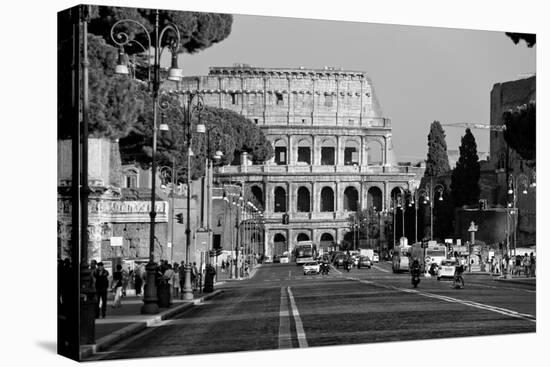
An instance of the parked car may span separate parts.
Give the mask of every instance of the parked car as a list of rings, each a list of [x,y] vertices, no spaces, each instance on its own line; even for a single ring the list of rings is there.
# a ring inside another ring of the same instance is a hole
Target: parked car
[[[379,262],[379,256],[378,252],[374,252],[373,255],[373,257],[372,262],[377,263]]]
[[[308,262],[303,265],[303,269],[304,275],[313,274],[319,274],[320,272],[320,264],[317,262]]]
[[[279,258],[279,262],[282,264],[285,263],[289,263],[289,259],[288,256],[282,256]]]
[[[358,269],[363,267],[371,269],[372,263],[369,257],[367,256],[359,256],[357,267]]]
[[[443,260],[440,265],[437,274],[437,280],[439,280],[442,278],[454,278],[455,270],[455,269],[458,264],[456,260]]]

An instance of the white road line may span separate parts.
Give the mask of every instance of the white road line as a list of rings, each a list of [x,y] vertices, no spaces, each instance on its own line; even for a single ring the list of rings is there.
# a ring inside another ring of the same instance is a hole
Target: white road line
[[[286,291],[284,287],[281,287],[280,311],[279,314],[280,321],[279,325],[278,346],[279,349],[292,348],[290,328],[290,316],[288,308],[288,299]]]
[[[290,300],[293,315],[295,323],[297,336],[300,349],[301,348],[308,347],[308,345],[302,322],[299,313],[290,287],[287,287]]]
[[[380,268],[379,266],[373,265],[372,267],[383,272],[389,273],[390,271],[386,269]]]

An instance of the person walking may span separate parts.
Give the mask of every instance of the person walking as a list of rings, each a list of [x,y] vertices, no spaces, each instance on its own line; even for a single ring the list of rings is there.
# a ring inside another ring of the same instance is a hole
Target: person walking
[[[196,264],[196,262],[193,262],[192,268],[191,271],[191,279],[193,290],[194,291],[196,291],[197,287],[198,270]]]
[[[168,286],[169,289],[170,299],[169,303],[171,304],[172,302],[173,292],[174,278],[174,274],[175,274],[171,264],[166,264],[166,269],[163,275],[165,281]]]
[[[117,264],[115,273],[113,271],[113,275],[111,287],[113,291],[115,294],[114,302],[112,307],[115,308],[119,308],[121,307],[121,303],[123,283],[122,265],[121,264]]]
[[[100,317],[105,318],[106,314],[107,298],[107,292],[109,285],[109,272],[104,269],[104,264],[101,262],[99,262],[95,271],[93,275],[95,280],[96,291],[98,299],[96,306],[95,314],[96,318]]]
[[[180,277],[179,266],[177,262],[173,264],[174,276],[173,285],[174,293],[173,295],[175,299],[179,298],[180,290]]]
[[[141,268],[139,265],[135,267],[134,276],[134,280],[136,296],[142,295],[141,294],[142,286],[143,284],[142,279]]]
[[[179,280],[181,292],[180,295],[180,299],[183,299],[183,291],[185,287],[185,265],[183,261],[182,261],[180,265],[178,273],[179,273]]]
[[[530,259],[529,255],[526,252],[523,259],[523,264],[525,276],[528,277],[530,276],[530,270],[531,266]]]

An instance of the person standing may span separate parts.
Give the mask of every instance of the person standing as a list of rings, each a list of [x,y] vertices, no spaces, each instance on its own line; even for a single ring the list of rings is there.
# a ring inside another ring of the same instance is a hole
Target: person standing
[[[525,276],[528,277],[530,276],[530,266],[531,268],[530,258],[528,254],[526,252],[523,259],[523,264]]]
[[[112,307],[117,308],[121,307],[122,290],[123,280],[122,267],[119,263],[118,265],[117,263],[116,270],[113,274],[112,285],[112,290],[114,291],[115,295],[114,302]]]
[[[180,295],[180,299],[183,299],[183,291],[185,287],[185,265],[183,261],[182,261],[179,268],[179,279],[181,292]]]
[[[170,298],[169,302],[171,305],[172,301],[173,292],[174,278],[174,271],[171,264],[166,264],[166,269],[163,275],[164,279],[164,280],[168,286],[169,290]]]
[[[109,285],[109,271],[105,270],[102,262],[97,263],[97,268],[94,273],[95,284],[98,300],[96,306],[96,310],[95,314],[96,318],[99,318],[101,312],[101,317],[105,318],[106,314],[107,298],[107,292]]]
[[[535,277],[536,275],[535,270],[536,272],[536,264],[535,257],[533,252],[531,252],[529,258],[530,256],[530,275],[531,277]]]
[[[196,264],[196,262],[193,262],[193,265],[191,271],[191,279],[193,290],[194,292],[197,288],[197,286],[198,270]]]
[[[176,299],[179,298],[180,290],[180,277],[179,266],[177,262],[173,265],[174,275],[173,285],[174,293],[173,295]]]
[[[139,265],[135,267],[134,276],[134,282],[135,286],[136,296],[138,296],[141,294],[142,284],[143,284],[142,279],[141,269]]]

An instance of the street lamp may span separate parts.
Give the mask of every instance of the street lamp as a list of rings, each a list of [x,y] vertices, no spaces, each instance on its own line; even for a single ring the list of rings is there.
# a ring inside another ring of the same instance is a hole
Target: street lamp
[[[207,247],[210,251],[212,248],[211,227],[212,205],[212,196],[213,174],[213,161],[219,162],[223,156],[223,152],[216,150],[212,158],[212,155],[210,141],[210,132],[218,127],[214,126],[207,129],[204,125],[200,124],[197,127],[197,132],[202,133],[206,133],[206,137],[207,151],[205,165],[206,168],[205,177],[207,188],[207,195],[206,200],[207,204],[206,227],[208,235],[208,240]]]
[[[172,167],[164,166],[159,168],[161,178],[163,182],[160,188],[165,188],[166,183],[170,180],[170,186],[167,191],[168,191],[171,198],[170,229],[171,227],[171,247],[170,262],[173,262],[174,236],[174,232],[175,205],[174,201],[175,193],[176,186],[178,179],[184,172],[183,168],[176,168],[176,163],[174,158]]]
[[[115,44],[119,46],[119,57],[118,64],[115,70],[116,73],[127,75],[129,71],[124,55],[124,46],[132,44],[140,47],[142,51],[148,54],[147,62],[149,63],[149,69],[153,66],[153,78],[151,82],[150,73],[148,70],[148,81],[152,83],[153,105],[153,130],[151,180],[151,205],[150,218],[149,261],[146,267],[147,275],[147,279],[145,288],[144,303],[140,312],[147,314],[155,314],[159,312],[156,284],[155,284],[157,265],[154,260],[155,222],[156,213],[155,206],[156,170],[157,128],[157,118],[159,107],[160,69],[160,54],[164,48],[162,45],[163,38],[168,30],[174,35],[167,40],[169,44],[168,48],[171,50],[173,63],[168,73],[168,79],[179,81],[183,72],[177,66],[177,52],[180,46],[180,34],[178,28],[174,23],[168,22],[164,28],[159,32],[159,12],[157,8],[155,12],[155,20],[153,36],[154,38],[154,44],[151,39],[151,36],[144,25],[132,19],[123,19],[116,22],[111,29],[111,37]],[[118,27],[125,24],[129,26],[133,25],[142,30],[146,37],[147,43],[145,45],[134,39],[124,30],[116,31]],[[155,49],[153,63],[151,66],[151,48]]]
[[[423,204],[430,204],[430,239],[433,240],[433,211],[435,203],[435,194],[439,194],[438,199],[439,201],[443,201],[443,194],[445,190],[444,186],[441,184],[433,184],[433,177],[430,177],[430,182],[425,185],[425,188],[416,189],[415,196],[417,202],[422,196],[423,200]]]
[[[536,182],[534,179],[529,185],[529,177],[525,174],[521,173],[516,176],[509,174],[508,179],[508,189],[507,193],[512,196],[512,202],[508,202],[506,210],[507,214],[507,231],[506,238],[507,254],[510,254],[511,251],[510,246],[510,230],[509,217],[515,213],[516,218],[519,218],[519,208],[517,208],[518,190],[519,188],[523,187],[522,194],[526,195],[528,193],[527,189],[530,187],[532,188],[536,188]],[[516,254],[515,252],[517,247],[516,242],[517,219],[514,225],[514,257]],[[534,178],[534,172],[532,177]]]

